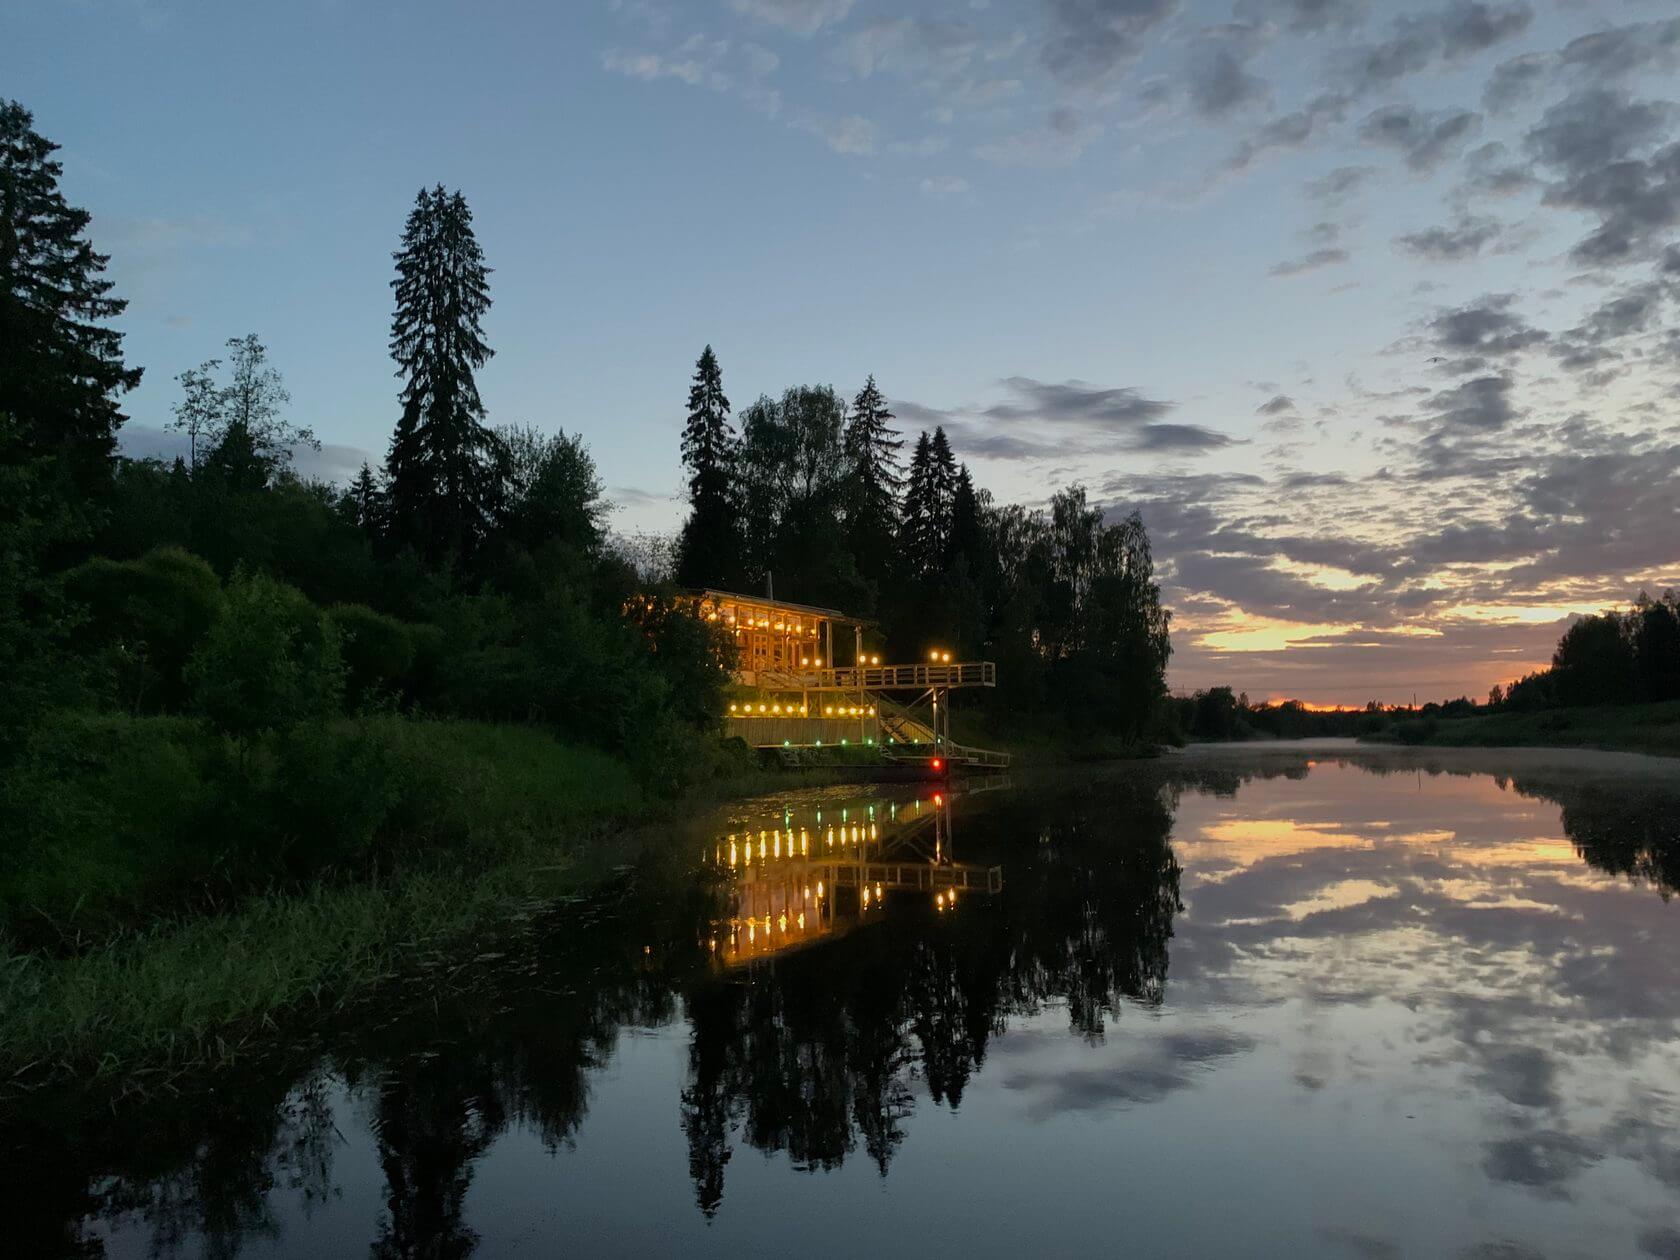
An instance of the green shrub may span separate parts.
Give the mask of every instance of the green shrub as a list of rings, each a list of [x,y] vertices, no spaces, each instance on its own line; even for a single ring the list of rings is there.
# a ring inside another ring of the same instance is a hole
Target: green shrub
[[[339,710],[344,683],[338,631],[300,592],[262,575],[239,572],[229,584],[224,610],[188,663],[186,675],[197,708],[217,730],[241,740],[306,719],[326,716]]]
[[[131,561],[94,558],[65,574],[66,595],[86,612],[84,624],[75,638],[79,648],[95,660],[111,694],[125,710],[135,713],[179,709],[187,699],[183,672],[191,655],[216,620],[223,606],[223,593],[217,577],[206,561],[177,548],[159,548]]]
[[[338,632],[345,671],[345,702],[353,710],[358,710],[382,697],[399,697],[406,692],[417,655],[416,637],[408,625],[361,605],[341,605],[328,610],[327,616]]]

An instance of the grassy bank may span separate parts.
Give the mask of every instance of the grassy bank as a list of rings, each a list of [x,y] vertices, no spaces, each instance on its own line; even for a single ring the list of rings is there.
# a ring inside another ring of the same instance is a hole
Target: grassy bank
[[[1462,719],[1417,718],[1402,720],[1380,732],[1362,737],[1370,742],[1434,746],[1488,747],[1579,747],[1680,757],[1680,702],[1573,708],[1522,713],[1504,712]]]
[[[314,753],[264,749],[267,766],[236,765],[251,813],[248,831],[232,835],[212,828],[239,822],[207,797],[207,776],[230,771],[219,759],[231,752],[204,746],[198,726],[161,719],[89,718],[60,733],[85,749],[76,765],[46,766],[62,776],[34,834],[8,852],[1,884],[11,932],[0,958],[0,1081],[25,1084],[60,1075],[141,1083],[192,1067],[235,1059],[367,998],[390,978],[447,956],[471,957],[548,905],[602,885],[638,846],[638,829],[704,802],[787,782],[733,763],[679,799],[649,794],[627,765],[597,750],[566,745],[533,728],[390,718],[341,723],[308,735]],[[288,756],[317,766],[313,804],[284,789]],[[323,757],[360,784],[353,801],[338,792]],[[151,777],[161,767],[174,770],[172,781]],[[283,852],[258,855],[255,845],[278,846]],[[69,901],[78,884],[93,889]]]

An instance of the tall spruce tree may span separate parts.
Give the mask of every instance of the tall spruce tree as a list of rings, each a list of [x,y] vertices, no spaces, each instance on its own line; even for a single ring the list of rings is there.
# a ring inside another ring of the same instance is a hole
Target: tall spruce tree
[[[377,538],[382,534],[385,514],[385,494],[368,463],[364,461],[358,474],[346,494],[355,522],[369,538]]]
[[[699,358],[688,400],[688,414],[682,437],[682,461],[688,472],[690,512],[679,539],[675,578],[679,584],[695,587],[728,586],[737,582],[743,570],[742,543],[736,508],[738,443],[730,421],[730,403],[723,391],[720,366],[712,347],[708,344]]]
[[[484,254],[473,233],[471,212],[461,192],[449,193],[440,185],[420,192],[406,222],[392,285],[396,299],[390,348],[404,383],[400,396],[403,409],[387,455],[389,528],[397,542],[410,544],[431,563],[469,559],[491,526],[499,500],[504,460],[498,438],[484,423],[486,413],[473,375],[494,354],[483,339],[481,321],[491,304]]]
[[[933,476],[932,448],[929,434],[922,430],[914,449],[906,482],[899,532],[901,559],[905,570],[910,576],[925,577],[938,571],[942,564],[936,497]]]
[[[948,559],[952,518],[958,486],[958,468],[952,449],[942,426],[937,426],[930,441],[929,491],[933,509],[937,547],[942,559]]]
[[[69,206],[57,187],[63,166],[51,157],[58,146],[33,131],[33,116],[15,101],[0,101],[0,412],[11,415],[6,446],[0,456],[5,462],[45,459],[82,494],[97,494],[109,486],[117,430],[125,419],[114,398],[139,384],[142,369],[125,367],[121,352],[122,335],[104,324],[124,311],[127,302],[110,296],[112,283],[103,276],[109,257],[95,252],[82,234],[91,220],[88,211]]]
[[[899,526],[899,497],[904,481],[899,453],[904,443],[890,423],[894,418],[872,374],[856,397],[846,427],[844,444],[848,467],[845,500],[845,537],[860,574],[868,580],[883,585],[897,567],[895,543]]]

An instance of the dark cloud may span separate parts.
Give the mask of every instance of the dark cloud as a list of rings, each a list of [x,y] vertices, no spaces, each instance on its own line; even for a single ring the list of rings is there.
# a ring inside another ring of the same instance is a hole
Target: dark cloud
[[[1295,412],[1295,403],[1288,395],[1279,394],[1257,407],[1257,414],[1268,416],[1275,416]]]
[[[1104,387],[1081,381],[1049,382],[1016,375],[999,382],[1008,393],[1006,400],[981,408],[936,409],[901,400],[892,401],[896,415],[910,427],[945,426],[961,456],[1003,460],[1039,460],[1076,454],[1087,455],[1124,451],[1196,455],[1235,444],[1236,438],[1199,425],[1161,422],[1176,406],[1169,401],[1148,397],[1135,387]]]
[[[1465,356],[1475,361],[1506,359],[1547,341],[1547,334],[1531,325],[1513,310],[1515,299],[1510,293],[1485,296],[1463,306],[1440,310],[1425,325],[1431,345],[1448,355]]]
[[[1305,190],[1309,199],[1327,206],[1340,206],[1362,191],[1378,173],[1377,168],[1369,166],[1343,166],[1306,183]]]
[[[1499,221],[1489,217],[1460,214],[1451,225],[1438,226],[1395,237],[1395,243],[1407,252],[1432,261],[1459,261],[1477,256],[1486,245],[1498,239],[1504,229]]]
[[[1319,269],[1324,267],[1346,263],[1351,258],[1348,251],[1338,247],[1331,247],[1314,250],[1298,258],[1282,261],[1272,266],[1269,270],[1270,275],[1279,277],[1290,276]]]
[[[1235,440],[1227,435],[1201,426],[1182,424],[1148,424],[1139,429],[1127,449],[1152,452],[1198,453],[1222,448],[1233,444]]]
[[[982,414],[993,420],[1036,420],[1104,427],[1135,425],[1159,419],[1172,410],[1174,403],[1145,397],[1136,387],[1105,388],[1076,380],[1059,383],[1045,382],[1023,376],[1013,376],[1001,382],[1014,396],[1013,400],[988,407]]]
[[[1343,51],[1335,61],[1340,80],[1350,95],[1360,98],[1388,87],[1410,75],[1422,72],[1438,60],[1453,62],[1476,54],[1524,32],[1532,21],[1532,9],[1520,0],[1510,3],[1490,3],[1483,0],[1457,0],[1437,12],[1397,17],[1390,26],[1387,38]]]
[[[1557,59],[1549,54],[1524,54],[1496,66],[1485,87],[1483,95],[1483,105],[1490,113],[1503,113],[1532,97],[1556,71]]]
[[[1274,20],[1292,33],[1312,35],[1330,31],[1353,30],[1365,21],[1370,11],[1370,0],[1251,0],[1239,7],[1239,11],[1257,20]]]
[[[1377,110],[1367,116],[1359,125],[1359,134],[1367,143],[1400,150],[1409,168],[1419,172],[1430,172],[1445,160],[1456,155],[1479,128],[1482,116],[1474,112],[1452,108],[1429,112],[1420,111],[1411,106],[1395,105]]]
[[[1500,375],[1475,378],[1431,396],[1424,405],[1440,423],[1442,431],[1468,431],[1485,432],[1504,428],[1516,415],[1510,397],[1513,382],[1509,376]]]
[[[1054,78],[1076,87],[1093,87],[1108,83],[1129,67],[1141,51],[1143,38],[1175,9],[1177,0],[1046,0],[1049,30],[1041,51],[1041,61]]]
[[[1680,17],[1634,24],[1593,33],[1577,38],[1565,47],[1560,58],[1563,65],[1593,79],[1604,81],[1620,79],[1645,70],[1672,70],[1680,68]]]
[[[1461,0],[1445,8],[1440,15],[1443,54],[1449,61],[1473,55],[1525,32],[1533,21],[1533,10],[1522,0],[1514,0],[1508,3],[1488,3],[1481,0]]]
[[[1512,158],[1503,142],[1493,141],[1478,147],[1467,156],[1465,163],[1465,176],[1462,186],[1463,192],[1502,197],[1510,196],[1536,188],[1540,182],[1535,176],[1532,164]]]
[[[1556,1086],[1558,1071],[1556,1062],[1545,1050],[1534,1046],[1499,1047],[1487,1051],[1479,1077],[1479,1083],[1517,1106],[1528,1108],[1546,1108],[1554,1106],[1560,1101]]]
[[[1597,217],[1599,226],[1575,246],[1570,255],[1579,263],[1592,266],[1617,265],[1655,254],[1680,222],[1680,143],[1672,143],[1641,156],[1666,135],[1677,111],[1668,102],[1636,101],[1620,89],[1595,88],[1579,91],[1547,110],[1524,142],[1533,159],[1556,174],[1543,193],[1546,205],[1586,212]]]
[[[1250,25],[1232,24],[1202,32],[1190,46],[1186,68],[1186,81],[1190,103],[1197,114],[1205,118],[1221,118],[1240,107],[1270,99],[1270,89],[1265,82],[1247,70],[1248,63],[1263,46],[1264,40],[1258,28]]]
[[[1274,118],[1239,143],[1223,167],[1227,172],[1246,170],[1260,155],[1273,150],[1285,150],[1301,148],[1310,142],[1326,127],[1339,122],[1345,117],[1349,104],[1348,97],[1338,93],[1323,93],[1300,109]]]

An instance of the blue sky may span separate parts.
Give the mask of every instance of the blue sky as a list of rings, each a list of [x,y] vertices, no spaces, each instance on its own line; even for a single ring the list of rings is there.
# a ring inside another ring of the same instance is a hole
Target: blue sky
[[[382,453],[397,411],[388,340],[391,251],[417,188],[438,181],[466,193],[495,276],[483,392],[493,420],[580,431],[593,448],[627,531],[673,529],[680,516],[676,433],[694,357],[712,342],[736,406],[799,382],[829,382],[849,395],[874,372],[908,429],[944,422],[979,481],[1000,499],[1036,502],[1072,479],[1115,508],[1142,506],[1176,617],[1174,682],[1330,701],[1478,690],[1540,662],[1567,615],[1680,581],[1675,398],[1680,267],[1664,270],[1680,219],[1680,153],[1672,104],[1680,31],[1671,4],[1479,0],[927,0],[573,0],[558,4],[187,3],[174,0],[13,0],[0,15],[0,91],[32,108],[131,308],[121,322],[146,381],[129,400],[131,450],[164,450],[175,376],[248,330],[263,336],[293,395],[292,414],[329,444],[313,467],[331,477]]]

